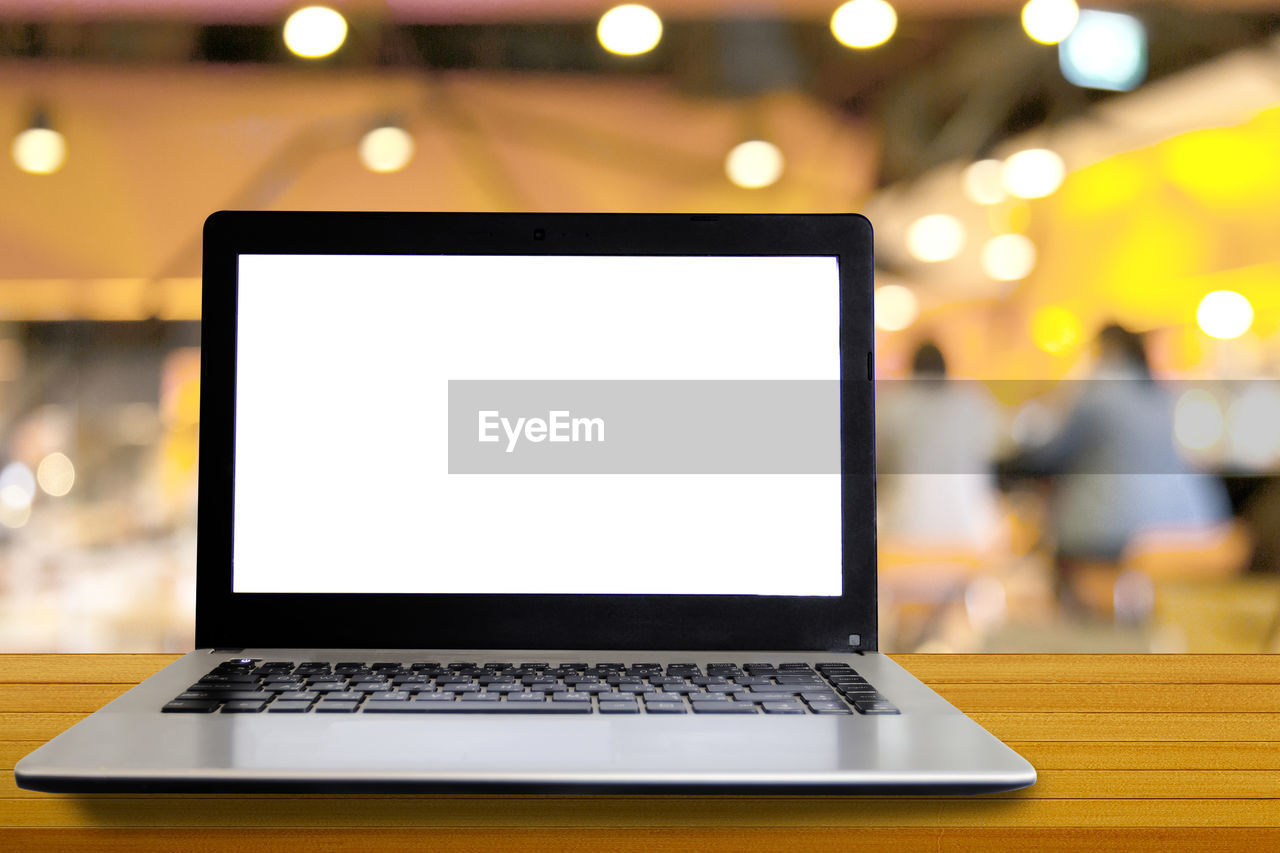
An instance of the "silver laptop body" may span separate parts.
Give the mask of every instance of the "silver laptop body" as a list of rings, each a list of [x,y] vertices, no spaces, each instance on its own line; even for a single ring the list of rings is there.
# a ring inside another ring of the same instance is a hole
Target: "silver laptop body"
[[[44,791],[452,791],[973,793],[1018,789],[1036,781],[1032,766],[876,649],[871,225],[857,215],[428,214],[217,212],[205,223],[197,648],[17,763],[18,785]]]

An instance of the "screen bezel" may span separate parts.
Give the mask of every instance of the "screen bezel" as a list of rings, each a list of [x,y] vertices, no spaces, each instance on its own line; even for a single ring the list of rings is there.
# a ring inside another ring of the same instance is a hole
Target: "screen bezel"
[[[859,635],[858,650],[876,650],[872,279],[871,223],[858,214],[499,214],[222,211],[206,219],[204,237],[196,647],[274,647],[590,649],[850,650],[850,635]],[[235,593],[232,586],[237,275],[240,254],[368,254],[833,256],[839,263],[842,479],[842,596],[501,594]]]

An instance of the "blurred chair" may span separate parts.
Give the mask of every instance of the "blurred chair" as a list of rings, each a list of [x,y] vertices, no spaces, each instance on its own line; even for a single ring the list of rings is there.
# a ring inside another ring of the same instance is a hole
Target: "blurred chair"
[[[1154,609],[1160,584],[1175,582],[1220,583],[1240,575],[1247,568],[1252,551],[1252,538],[1246,526],[1234,519],[1220,524],[1202,527],[1162,529],[1153,528],[1140,532],[1129,543],[1117,562],[1074,562],[1070,575],[1072,591],[1079,602],[1097,614],[1114,617],[1118,621],[1130,624],[1145,622]]]
[[[996,547],[983,550],[962,546],[922,545],[905,542],[882,542],[879,547],[878,566],[881,647],[893,651],[916,651],[934,641],[947,648],[958,651],[957,645],[979,646],[981,637],[1002,622],[1005,614],[1005,591],[1001,575],[1007,565],[1008,548]]]

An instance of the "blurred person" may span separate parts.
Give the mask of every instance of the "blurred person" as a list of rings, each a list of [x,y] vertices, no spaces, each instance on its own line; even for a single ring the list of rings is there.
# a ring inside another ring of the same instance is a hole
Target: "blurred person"
[[[883,384],[884,393],[877,406],[878,525],[880,541],[911,547],[948,548],[980,553],[1000,545],[1005,530],[992,468],[1000,437],[1000,416],[990,395],[976,382],[948,381],[945,356],[936,344],[927,340],[917,348],[912,361],[912,381]]]
[[[1174,398],[1152,379],[1142,337],[1118,324],[1103,327],[1096,339],[1096,355],[1092,370],[1062,428],[1044,444],[1026,451],[1001,466],[1011,473],[1054,475],[1049,523],[1056,541],[1057,561],[1064,594],[1070,596],[1072,565],[1087,563],[1118,563],[1134,537],[1146,531],[1208,529],[1231,518],[1225,487],[1218,478],[1194,472],[1174,443]]]

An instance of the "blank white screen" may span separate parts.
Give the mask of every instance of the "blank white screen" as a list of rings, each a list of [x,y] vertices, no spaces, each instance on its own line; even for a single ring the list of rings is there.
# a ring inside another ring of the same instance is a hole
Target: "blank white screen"
[[[235,592],[840,595],[842,589],[839,475],[450,475],[447,457],[447,384],[450,379],[838,379],[838,270],[835,258],[241,255],[239,263],[233,588]]]

